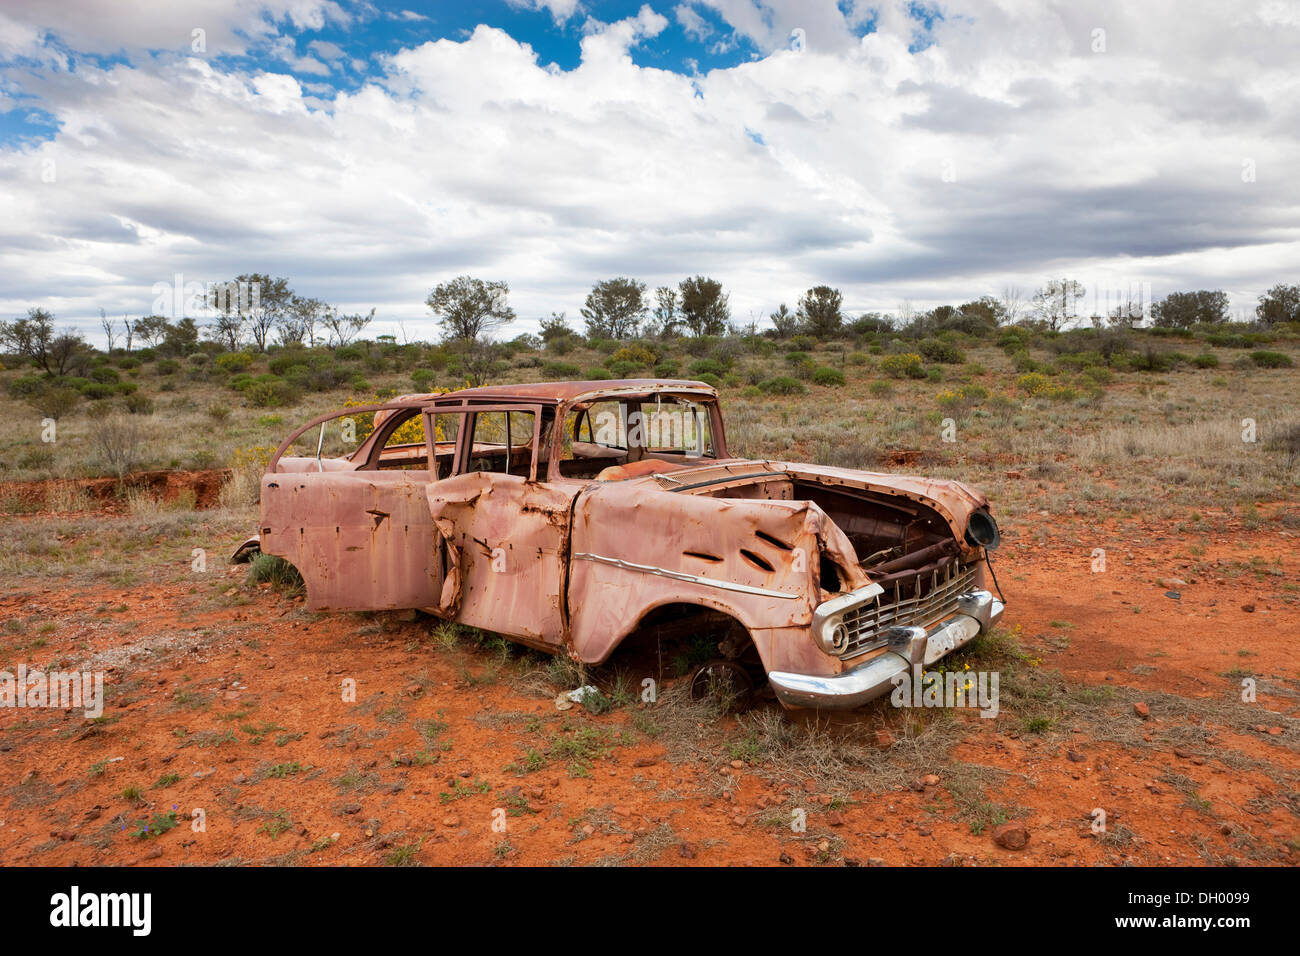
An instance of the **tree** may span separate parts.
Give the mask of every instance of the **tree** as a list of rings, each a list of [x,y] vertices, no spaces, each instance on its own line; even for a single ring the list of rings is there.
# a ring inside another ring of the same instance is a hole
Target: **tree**
[[[998,300],[1000,315],[1000,321],[1009,325],[1015,325],[1020,319],[1024,311],[1024,297],[1023,292],[1018,286],[1008,285],[1003,290]]]
[[[328,333],[328,343],[331,348],[346,346],[367,326],[373,321],[376,309],[372,308],[368,314],[341,314],[331,306],[322,314],[321,323]]]
[[[1222,291],[1201,290],[1192,292],[1173,292],[1151,307],[1154,326],[1169,328],[1187,328],[1200,324],[1216,324],[1228,321],[1228,295]]]
[[[543,342],[548,344],[556,339],[565,338],[571,335],[572,331],[567,323],[565,312],[556,313],[552,312],[550,318],[541,318],[540,323],[540,336]]]
[[[467,276],[460,276],[439,285],[427,296],[426,303],[433,312],[443,329],[445,338],[451,341],[478,341],[480,337],[515,320],[515,312],[506,304],[510,286],[504,281],[487,281]]]
[[[804,331],[819,339],[832,337],[842,331],[843,321],[842,307],[843,297],[839,290],[825,285],[819,285],[808,290],[800,299],[798,305],[798,312]]]
[[[1140,323],[1144,317],[1142,304],[1132,300],[1128,300],[1110,311],[1106,318],[1108,324],[1111,328],[1124,329],[1131,329]]]
[[[300,296],[295,294],[290,298],[284,319],[280,328],[280,336],[282,344],[305,344],[314,348],[317,343],[318,330],[321,326],[325,315],[329,310],[328,304],[319,299]]]
[[[225,312],[219,312],[215,321],[206,327],[207,334],[211,340],[221,345],[226,351],[233,352],[239,351],[242,345],[245,322],[243,315],[237,310]]]
[[[215,326],[217,339],[228,345],[233,341],[232,351],[236,349],[246,327],[257,349],[264,352],[273,331],[285,321],[293,294],[286,278],[273,278],[267,274],[251,273],[237,276],[234,280],[214,285],[207,293],[207,306],[219,315]]]
[[[633,279],[620,277],[597,282],[587,297],[581,312],[586,323],[586,330],[588,338],[603,338],[622,339],[635,336],[647,310],[645,299],[646,284]]]
[[[101,327],[104,332],[107,345],[107,352],[111,354],[114,350],[117,337],[116,321],[108,319],[104,309],[100,307]]]
[[[669,286],[662,286],[655,289],[655,305],[653,315],[656,333],[662,338],[672,338],[679,334],[682,318],[678,290]]]
[[[90,352],[79,333],[56,333],[53,323],[54,316],[43,308],[30,308],[26,317],[9,322],[0,322],[0,347],[28,359],[50,376],[56,377],[86,370],[89,364]]]
[[[143,342],[146,347],[152,348],[157,346],[165,338],[169,325],[167,319],[160,315],[149,315],[136,320],[134,329],[135,335]]]
[[[697,275],[679,282],[680,308],[683,323],[693,336],[725,334],[730,316],[729,296],[723,293],[721,283],[716,280]]]
[[[168,327],[160,346],[160,351],[166,355],[179,357],[184,356],[195,350],[199,336],[199,328],[192,317],[185,316]]]
[[[1039,289],[1033,297],[1033,312],[1035,317],[1043,321],[1049,330],[1058,331],[1067,325],[1076,315],[1077,302],[1084,296],[1086,289],[1074,279],[1051,279],[1044,288]]]
[[[799,332],[800,318],[798,314],[791,311],[786,304],[782,303],[777,310],[769,315],[779,339],[788,339]]]
[[[1259,303],[1256,309],[1257,320],[1262,324],[1270,327],[1283,322],[1300,322],[1300,285],[1288,285],[1279,283],[1259,298]]]
[[[992,296],[983,296],[978,299],[958,306],[959,319],[954,328],[976,335],[996,329],[1000,323],[1003,315],[1002,304]]]

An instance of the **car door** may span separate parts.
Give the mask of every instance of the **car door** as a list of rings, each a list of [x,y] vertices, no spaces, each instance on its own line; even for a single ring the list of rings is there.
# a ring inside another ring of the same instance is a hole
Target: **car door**
[[[283,444],[262,479],[260,549],[291,562],[305,579],[308,609],[354,611],[437,607],[442,597],[444,570],[434,547],[437,533],[428,509],[426,489],[437,479],[429,464],[436,458],[426,436],[424,461],[395,469],[383,449],[394,443],[409,451],[409,437],[398,430],[411,421],[422,423],[420,409],[400,408],[381,422],[373,441],[367,441],[352,458],[280,458],[298,436],[319,425],[322,444],[328,429],[346,433],[361,416],[392,406],[367,406],[325,416],[304,426]]]
[[[564,641],[568,614],[563,599],[570,510],[575,490],[537,480],[540,463],[538,450],[542,439],[543,406],[526,404],[505,404],[466,408],[453,476],[427,486],[428,509],[441,535],[448,574],[458,576],[456,605],[450,616],[461,623],[501,633],[537,647],[552,648]]]

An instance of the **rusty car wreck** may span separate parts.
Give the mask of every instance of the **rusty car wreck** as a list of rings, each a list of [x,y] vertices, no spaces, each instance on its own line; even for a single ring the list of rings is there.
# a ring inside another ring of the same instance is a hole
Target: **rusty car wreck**
[[[279,556],[300,570],[311,610],[417,609],[589,664],[603,663],[627,638],[649,626],[680,621],[718,636],[718,657],[707,665],[766,680],[785,707],[853,708],[889,692],[897,679],[962,647],[1000,618],[1004,602],[985,588],[988,551],[999,543],[985,497],[959,482],[729,456],[717,391],[700,381],[624,380],[491,386],[407,397],[323,416],[299,428],[275,451],[261,482],[260,534],[241,549]],[[374,428],[349,455],[323,456],[326,430],[372,415]],[[315,454],[289,454],[301,436],[315,440]]]

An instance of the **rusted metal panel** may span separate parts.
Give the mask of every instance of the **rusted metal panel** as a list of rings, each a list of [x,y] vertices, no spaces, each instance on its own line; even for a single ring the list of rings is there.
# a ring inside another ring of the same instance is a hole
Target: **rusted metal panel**
[[[459,622],[520,638],[535,645],[557,647],[564,641],[565,617],[562,586],[567,557],[569,515],[573,492],[515,476],[473,471],[427,485],[427,508],[442,529],[448,530],[460,564],[460,602],[454,616]]]
[[[426,496],[428,472],[367,472],[327,471],[267,474],[262,479],[261,551],[285,558],[297,567],[306,582],[308,609],[352,610],[417,608],[436,605],[443,585],[432,564],[434,531]]]

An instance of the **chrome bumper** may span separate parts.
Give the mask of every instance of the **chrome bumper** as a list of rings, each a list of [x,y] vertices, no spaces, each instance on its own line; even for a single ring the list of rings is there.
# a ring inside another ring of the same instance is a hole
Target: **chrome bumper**
[[[818,676],[776,671],[769,673],[769,680],[779,700],[787,706],[823,709],[853,709],[887,693],[894,687],[894,677],[911,673],[914,664],[929,665],[966,644],[997,622],[1004,611],[1004,603],[985,590],[975,590],[959,596],[957,612],[927,628],[916,626],[891,628],[887,633],[889,649],[869,661],[833,676]]]

